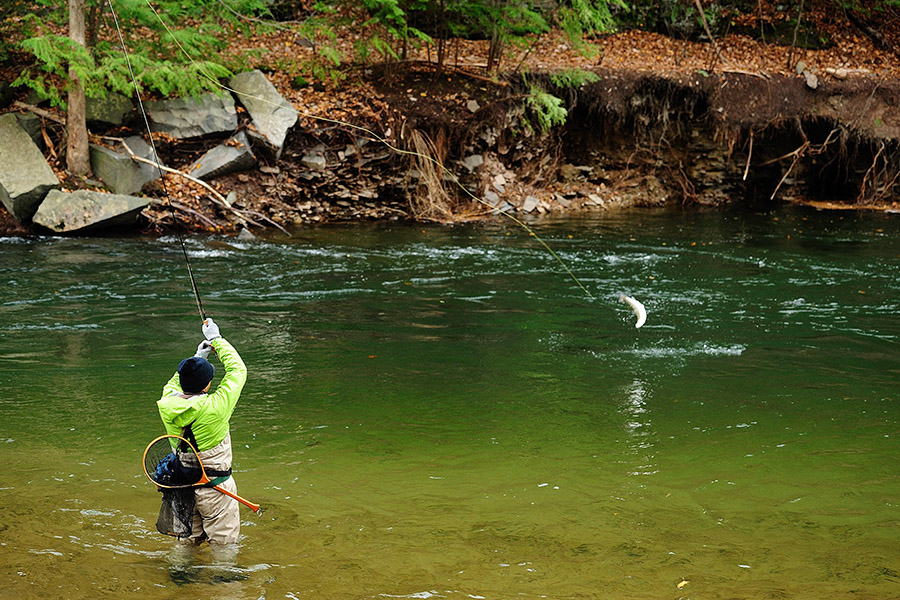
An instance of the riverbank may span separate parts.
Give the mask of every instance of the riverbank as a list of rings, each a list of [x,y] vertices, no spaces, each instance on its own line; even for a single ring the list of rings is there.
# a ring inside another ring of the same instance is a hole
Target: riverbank
[[[485,42],[459,41],[454,62],[438,73],[425,51],[404,63],[372,65],[352,71],[341,83],[301,84],[290,69],[267,70],[267,77],[300,114],[277,160],[263,158],[256,169],[215,178],[210,184],[239,210],[285,227],[342,220],[405,219],[446,222],[485,218],[502,211],[529,214],[676,203],[714,205],[732,202],[806,202],[880,210],[898,209],[900,164],[900,73],[896,63],[858,37],[840,40],[830,49],[813,51],[759,43],[745,36],[727,36],[714,47],[634,30],[602,39],[603,54],[590,60],[578,52],[557,32],[535,39],[532,46],[507,56],[508,71],[489,77],[478,62]],[[177,174],[167,174],[165,190],[159,182],[148,184],[142,192],[164,202],[167,192],[179,207],[178,218],[189,230],[238,231],[248,220],[211,199],[206,191]],[[217,135],[181,141],[161,136],[156,141],[164,164],[181,170],[223,140]],[[528,100],[535,84],[565,102],[565,123],[542,131],[539,114]],[[301,58],[304,47],[290,43],[288,32],[243,42],[271,49],[266,64],[288,64]],[[147,232],[167,230],[173,222],[167,206],[158,203],[144,210],[140,225]],[[94,182],[74,179],[47,153],[65,189],[91,187]],[[594,74],[594,82],[561,83],[555,76],[577,68]],[[1,214],[0,227],[9,236],[38,231]],[[138,122],[125,134],[142,133]],[[45,127],[52,148],[54,129]],[[251,126],[244,117],[238,128]],[[443,165],[443,176],[433,166]]]

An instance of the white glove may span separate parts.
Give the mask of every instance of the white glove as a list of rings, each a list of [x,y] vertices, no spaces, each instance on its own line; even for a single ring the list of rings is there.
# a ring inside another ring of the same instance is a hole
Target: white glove
[[[202,358],[207,360],[212,348],[210,341],[205,340],[198,345],[197,350],[194,356]]]
[[[202,328],[202,332],[206,339],[210,341],[220,336],[218,325],[215,324],[212,318],[207,318],[203,323]]]

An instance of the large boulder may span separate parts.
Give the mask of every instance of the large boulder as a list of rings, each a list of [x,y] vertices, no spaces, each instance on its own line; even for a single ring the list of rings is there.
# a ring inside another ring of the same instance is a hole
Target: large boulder
[[[253,121],[253,127],[249,132],[250,136],[260,142],[265,153],[277,160],[281,154],[287,133],[298,119],[297,111],[280,94],[262,72],[256,71],[240,73],[231,78],[229,84],[237,98],[246,109]]]
[[[232,132],[237,128],[238,120],[234,100],[231,95],[210,93],[196,98],[187,98],[159,101],[147,101],[144,105],[153,131],[165,133],[175,138],[180,139],[225,132]]]
[[[140,213],[151,201],[150,199],[84,190],[69,193],[53,190],[47,196],[34,215],[33,222],[58,233],[69,233],[118,226],[130,226],[135,224]]]
[[[16,220],[22,222],[31,218],[40,203],[51,189],[59,187],[59,181],[28,133],[20,126],[17,117],[11,113],[0,115],[0,200]]]
[[[86,97],[86,118],[88,122],[93,125],[98,125],[102,127],[117,127],[123,124],[125,116],[133,111],[134,105],[131,99],[121,94],[113,92],[108,92],[102,97],[96,98]]]
[[[91,167],[95,175],[101,179],[111,191],[117,194],[132,194],[140,191],[145,184],[160,177],[159,170],[156,166],[132,160],[125,150],[117,151],[101,146],[92,144],[90,150]],[[157,160],[152,147],[139,136],[134,136],[125,139],[126,145],[138,156],[153,161]]]
[[[245,132],[241,131],[223,144],[215,147],[203,155],[188,168],[187,174],[199,179],[210,179],[230,173],[248,170],[254,168],[257,164],[257,160],[250,147],[249,141]]]

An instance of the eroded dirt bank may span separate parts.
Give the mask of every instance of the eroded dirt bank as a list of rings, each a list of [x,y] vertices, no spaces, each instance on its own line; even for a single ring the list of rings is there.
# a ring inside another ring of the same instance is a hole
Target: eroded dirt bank
[[[371,73],[342,102],[356,117],[350,126],[303,118],[291,132],[281,159],[252,171],[216,179],[215,186],[224,194],[236,192],[235,205],[289,228],[311,223],[363,219],[411,219],[445,221],[486,218],[501,210],[533,214],[557,211],[612,210],[622,206],[720,204],[731,202],[812,202],[823,206],[896,210],[900,204],[900,84],[864,74],[842,79],[822,75],[813,90],[805,77],[744,72],[691,72],[665,76],[635,70],[598,68],[598,81],[570,89],[554,88],[545,74],[530,78],[566,101],[567,123],[542,133],[538,116],[525,99],[529,91],[518,79],[498,82],[456,73],[438,77],[429,69]],[[176,175],[167,175],[169,192],[178,194],[178,202],[208,217],[200,221],[180,213],[183,225],[196,230],[236,231],[247,224],[200,195]],[[190,163],[221,139],[170,140],[160,139],[157,144],[164,163],[178,167]],[[173,224],[170,212],[161,204],[147,209],[141,224],[146,232],[167,230]],[[7,234],[41,233],[30,226],[21,226],[0,210],[0,225]],[[164,200],[162,185],[152,184],[143,191]]]
[[[812,90],[803,76],[766,76],[744,73],[698,73],[665,77],[635,71],[607,69],[596,71],[601,80],[575,88],[551,90],[565,99],[568,110],[566,125],[541,133],[536,113],[521,102],[526,91],[513,84],[491,84],[478,79],[435,77],[432,73],[411,71],[389,79],[374,77],[369,91],[377,122],[362,123],[383,135],[383,142],[359,130],[335,126],[297,127],[280,164],[257,176],[235,175],[227,182],[249,206],[287,224],[363,218],[409,218],[447,220],[483,217],[499,210],[535,213],[571,210],[609,210],[619,206],[702,203],[803,201],[832,206],[893,210],[900,201],[900,84],[859,77],[849,79],[821,78]],[[434,176],[434,163],[405,153],[424,152],[448,169],[443,178]],[[310,156],[324,156],[324,168],[310,168]]]

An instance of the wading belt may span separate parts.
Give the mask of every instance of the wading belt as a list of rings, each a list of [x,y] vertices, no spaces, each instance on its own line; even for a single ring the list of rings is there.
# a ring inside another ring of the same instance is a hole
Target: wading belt
[[[200,487],[213,487],[219,485],[232,476],[232,469],[220,470],[209,469],[204,467],[204,471],[211,481]],[[197,449],[197,443],[192,430],[193,421],[182,430],[182,437],[186,439]],[[179,448],[179,452],[191,452],[182,441]]]

